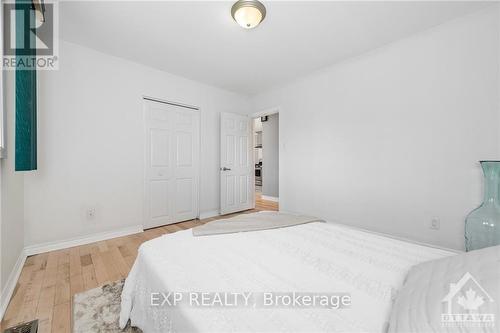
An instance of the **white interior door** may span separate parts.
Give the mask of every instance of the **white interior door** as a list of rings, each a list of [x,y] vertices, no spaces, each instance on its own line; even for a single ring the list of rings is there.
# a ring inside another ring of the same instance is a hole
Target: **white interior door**
[[[220,169],[220,186],[221,214],[227,214],[244,210],[255,208],[254,169],[252,154],[252,128],[250,118],[241,115],[228,113],[221,113],[221,142]]]
[[[199,213],[199,111],[190,108],[144,99],[145,123],[145,210],[145,229],[197,218]]]

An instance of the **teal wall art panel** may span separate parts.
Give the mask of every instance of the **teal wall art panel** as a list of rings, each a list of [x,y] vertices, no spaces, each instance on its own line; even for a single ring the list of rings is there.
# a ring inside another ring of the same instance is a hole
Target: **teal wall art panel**
[[[15,78],[16,103],[15,128],[15,171],[28,171],[37,169],[37,73],[35,68],[30,69],[17,67]],[[33,26],[35,18],[34,10],[31,10],[31,4],[18,0],[16,3],[16,60],[19,61],[25,59],[27,60],[36,58],[36,51],[35,38],[31,35],[35,32],[29,28]]]

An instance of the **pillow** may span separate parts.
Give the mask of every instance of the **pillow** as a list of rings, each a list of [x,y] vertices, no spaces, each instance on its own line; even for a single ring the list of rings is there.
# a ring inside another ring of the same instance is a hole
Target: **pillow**
[[[495,246],[433,261],[426,262],[415,266],[409,272],[401,289],[396,297],[391,314],[388,332],[393,333],[416,332],[500,332],[500,246]]]

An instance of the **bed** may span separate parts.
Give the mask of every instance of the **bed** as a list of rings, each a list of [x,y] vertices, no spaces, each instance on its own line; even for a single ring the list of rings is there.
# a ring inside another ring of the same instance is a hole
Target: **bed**
[[[124,327],[128,321],[147,332],[386,332],[388,324],[392,302],[411,267],[422,262],[448,257],[457,254],[452,251],[399,240],[333,223],[314,222],[284,228],[196,237],[188,230],[162,236],[141,245],[137,258],[125,283],[122,295],[120,326]],[[349,293],[352,301],[350,307],[344,309],[308,308],[294,309],[279,307],[266,309],[243,307],[236,308],[151,306],[151,294],[161,292],[195,292],[292,292]]]

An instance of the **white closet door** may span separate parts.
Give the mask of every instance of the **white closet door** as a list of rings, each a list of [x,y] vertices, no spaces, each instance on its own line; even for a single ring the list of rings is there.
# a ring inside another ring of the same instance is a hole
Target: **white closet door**
[[[199,112],[192,109],[149,100],[145,100],[145,141],[146,145],[145,168],[145,229],[192,219],[198,217],[199,181]]]

